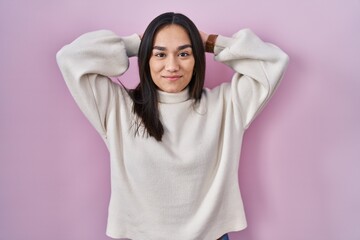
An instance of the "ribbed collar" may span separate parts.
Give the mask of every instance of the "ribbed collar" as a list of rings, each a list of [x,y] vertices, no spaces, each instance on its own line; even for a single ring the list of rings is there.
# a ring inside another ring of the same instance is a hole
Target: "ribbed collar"
[[[161,103],[178,103],[186,101],[189,99],[189,91],[188,87],[182,91],[178,93],[170,93],[158,90],[158,95],[160,104]]]

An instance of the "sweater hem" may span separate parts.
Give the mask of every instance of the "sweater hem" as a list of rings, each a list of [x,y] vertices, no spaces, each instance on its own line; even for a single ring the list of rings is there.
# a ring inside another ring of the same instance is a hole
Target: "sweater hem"
[[[191,240],[215,240],[222,236],[231,232],[236,232],[241,231],[247,228],[247,224],[246,223],[242,223],[238,225],[236,225],[230,224],[220,228],[213,231],[208,231],[212,233],[208,235],[206,239],[188,239]],[[122,240],[144,240],[145,238],[142,236],[133,232],[129,231],[128,230],[126,235],[126,233],[115,233],[110,231],[106,231],[106,235],[111,238],[113,239]],[[173,240],[180,239],[184,239],[183,235],[178,238],[174,238],[174,233],[171,233],[172,238]],[[167,239],[168,239],[169,235],[164,235],[164,240]],[[163,239],[145,239],[147,240],[163,240]]]

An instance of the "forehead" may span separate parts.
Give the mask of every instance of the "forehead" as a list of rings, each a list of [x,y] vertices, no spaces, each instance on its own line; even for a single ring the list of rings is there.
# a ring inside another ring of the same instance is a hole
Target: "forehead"
[[[191,44],[191,41],[189,36],[186,30],[182,27],[178,25],[174,24],[170,25],[168,25],[160,29],[156,34],[154,40],[154,46],[161,46],[165,47],[170,46],[177,46],[187,44]]]

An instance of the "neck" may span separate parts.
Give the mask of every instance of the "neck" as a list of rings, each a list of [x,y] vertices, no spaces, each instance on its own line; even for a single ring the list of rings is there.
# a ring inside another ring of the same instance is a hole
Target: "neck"
[[[186,88],[180,92],[176,93],[170,93],[158,90],[158,99],[160,103],[178,103],[183,102],[189,100],[189,90],[190,89]]]

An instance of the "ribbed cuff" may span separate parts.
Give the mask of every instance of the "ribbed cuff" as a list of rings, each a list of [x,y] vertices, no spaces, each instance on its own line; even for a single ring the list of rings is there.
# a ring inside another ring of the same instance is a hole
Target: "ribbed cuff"
[[[220,35],[219,35],[216,40],[214,48],[214,54],[216,55],[222,51],[225,48],[232,45],[232,44],[234,40],[233,38],[227,37]]]
[[[140,45],[141,40],[138,34],[133,34],[129,36],[121,37],[125,45],[127,56],[130,57],[137,56],[139,47]]]

